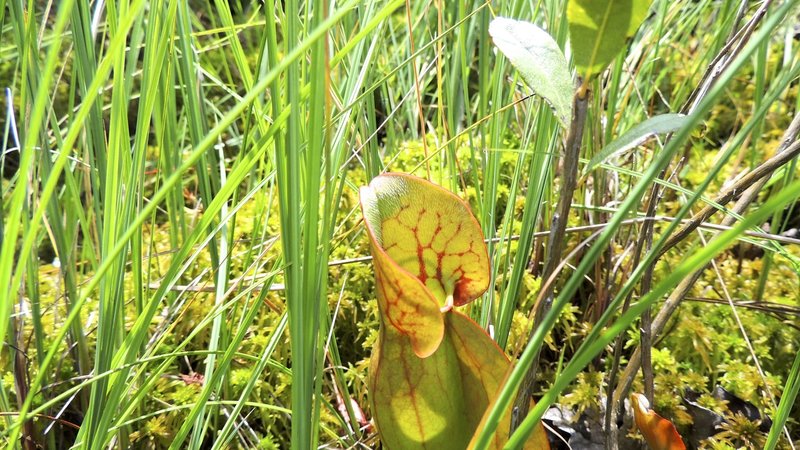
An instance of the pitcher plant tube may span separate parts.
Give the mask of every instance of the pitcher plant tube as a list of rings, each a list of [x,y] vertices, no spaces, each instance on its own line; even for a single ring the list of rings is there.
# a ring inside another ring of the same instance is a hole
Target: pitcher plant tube
[[[371,356],[369,379],[370,402],[375,422],[384,446],[390,449],[424,448],[448,450],[468,448],[472,437],[510,370],[510,361],[487,333],[468,317],[454,309],[471,301],[483,294],[489,286],[489,260],[481,228],[466,203],[450,192],[425,180],[405,174],[386,174],[375,178],[369,185],[361,188],[360,199],[368,233],[375,272],[376,291],[380,315],[380,334]],[[539,429],[527,443],[526,448],[548,448],[546,435],[540,424]],[[493,443],[494,448],[502,448],[508,435],[498,433]],[[505,414],[502,429],[509,430],[510,411]]]

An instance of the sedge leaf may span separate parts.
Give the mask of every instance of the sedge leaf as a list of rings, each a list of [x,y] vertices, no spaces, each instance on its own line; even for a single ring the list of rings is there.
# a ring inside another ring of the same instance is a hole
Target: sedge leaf
[[[661,134],[674,132],[681,128],[688,120],[688,116],[681,114],[670,113],[652,117],[639,124],[632,127],[616,139],[602,148],[599,152],[594,155],[586,166],[585,173],[593,170],[610,158],[620,153],[640,145],[652,137]]]

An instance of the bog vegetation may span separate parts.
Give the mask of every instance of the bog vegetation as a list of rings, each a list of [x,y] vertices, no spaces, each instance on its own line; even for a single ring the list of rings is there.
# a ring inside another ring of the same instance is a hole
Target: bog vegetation
[[[656,448],[795,448],[800,442],[800,232],[800,168],[800,6],[796,0],[712,0],[362,1],[324,2],[0,0],[0,113],[2,191],[0,257],[0,447],[29,449],[416,448],[424,443],[482,448]]]

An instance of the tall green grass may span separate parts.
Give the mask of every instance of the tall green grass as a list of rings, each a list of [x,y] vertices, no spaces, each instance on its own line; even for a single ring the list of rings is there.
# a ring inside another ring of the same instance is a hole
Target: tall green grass
[[[533,278],[549,249],[542,247],[559,194],[559,159],[564,137],[546,104],[534,97],[492,45],[487,24],[497,15],[529,20],[547,29],[566,50],[565,1],[508,2],[382,1],[311,2],[163,1],[53,2],[0,0],[0,79],[9,90],[3,114],[2,246],[0,250],[0,362],[6,375],[0,383],[2,445],[25,449],[32,440],[47,448],[210,447],[364,448],[376,445],[375,430],[358,424],[358,406],[370,414],[363,394],[368,352],[342,334],[359,324],[342,324],[342,309],[357,304],[365,324],[375,325],[368,292],[351,292],[369,273],[366,247],[355,200],[358,187],[384,171],[403,170],[427,177],[468,199],[483,228],[492,261],[492,288],[469,312],[510,355],[521,358],[500,398],[511,402],[518,381],[570,303],[578,307],[591,330],[578,348],[559,347],[549,379],[541,379],[541,400],[515,438],[519,440],[586,366],[613,355],[605,345],[639,325],[639,314],[660,302],[680,281],[768,220],[774,235],[793,212],[783,208],[798,199],[794,162],[782,170],[736,227],[699,249],[697,236],[663,257],[675,261],[690,247],[694,253],[623,313],[620,308],[682,218],[712,201],[729,170],[757,167],[800,106],[796,85],[800,62],[792,30],[796,1],[775,2],[739,54],[692,111],[690,123],[669,139],[651,142],[583,177],[574,198],[567,248],[578,250],[562,265],[554,306],[528,342]],[[680,111],[728,40],[752,16],[755,7],[736,20],[741,1],[656,1],[644,26],[604,76],[593,83],[582,156],[587,160],[623,131],[655,114]],[[656,229],[655,244],[636,267],[617,272],[641,228],[628,220],[646,214],[642,200],[656,182],[667,192],[658,211],[678,219]],[[761,299],[775,267],[774,254],[796,259],[795,248],[765,239],[749,239],[767,250],[754,298]],[[769,443],[775,445],[793,405],[770,391],[778,412]],[[700,179],[686,180],[686,171],[705,161],[691,145],[703,146],[716,157]],[[723,127],[719,113],[752,96],[751,108]],[[797,362],[787,375],[785,399],[797,395]],[[269,391],[263,380],[282,380],[292,394]],[[173,391],[197,385],[185,398],[164,396],[166,382]],[[603,227],[583,248],[585,225]],[[719,136],[704,136],[703,123]],[[674,176],[657,181],[661,169]],[[736,92],[750,83],[754,92]]]

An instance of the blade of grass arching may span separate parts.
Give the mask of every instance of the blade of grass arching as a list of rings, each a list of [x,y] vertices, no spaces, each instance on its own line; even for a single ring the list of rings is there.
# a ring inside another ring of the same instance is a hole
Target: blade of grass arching
[[[0,297],[5,299],[0,304],[0,343],[5,342],[6,335],[10,322],[12,305],[16,303],[18,297],[21,274],[25,269],[37,230],[33,226],[22,234],[23,239],[30,241],[30,244],[19,249],[19,256],[17,260],[17,240],[20,235],[22,220],[28,185],[23,178],[17,178],[17,181],[6,204],[8,211],[5,216],[2,244],[0,252],[0,285],[3,293]],[[28,174],[32,168],[39,132],[43,130],[50,88],[61,44],[60,38],[67,24],[68,16],[74,2],[65,0],[64,7],[58,12],[53,29],[56,40],[47,52],[42,74],[32,100],[33,104],[28,115],[29,125],[20,149],[18,174]],[[28,69],[27,58],[23,58],[22,71],[23,84]],[[22,89],[23,100],[21,104],[26,105],[26,89]],[[35,215],[30,222],[34,225],[37,220]],[[16,436],[11,442],[17,443]],[[19,276],[12,276],[15,271]],[[30,395],[26,401],[31,400]]]
[[[183,102],[183,108],[187,113],[190,141],[193,146],[197,145],[208,132],[204,102],[204,89],[199,77],[199,63],[193,43],[191,17],[192,13],[187,1],[182,1],[178,10],[177,35],[181,53],[177,64]],[[196,167],[199,189],[204,203],[208,202],[218,193],[221,182],[218,175],[219,160],[211,150],[201,157]],[[224,242],[219,242],[213,237],[208,248],[211,258],[211,264],[215,269],[215,287],[218,293],[225,292],[227,266],[220,258],[227,260],[221,250],[228,248]],[[210,354],[205,361],[205,376],[207,380],[213,375],[216,358],[214,351],[218,348],[219,340],[223,325],[222,319],[218,318],[213,326],[209,343]],[[198,448],[203,438],[204,430],[205,410],[197,416],[189,448]],[[219,304],[221,299],[218,294],[215,299],[215,304]],[[224,240],[227,233],[223,232],[220,238]]]
[[[136,210],[141,210],[144,200],[145,184],[144,180],[145,176],[144,158],[147,153],[151,121],[155,126],[156,142],[169,142],[169,144],[158,146],[160,154],[159,166],[166,162],[167,166],[177,157],[169,151],[176,153],[175,134],[176,130],[174,109],[175,101],[172,60],[169,56],[175,50],[171,40],[174,35],[177,2],[170,2],[168,7],[161,2],[151,4],[151,12],[147,16],[147,26],[143,33],[144,50],[139,100],[137,109],[133,152],[136,157],[136,167],[131,170],[132,176],[139,175],[137,179],[138,195]],[[142,260],[145,252],[141,233],[137,233],[132,240],[131,251],[131,264],[134,277],[135,312],[137,316],[143,313],[146,300],[145,290],[152,279],[149,262]],[[183,211],[183,203],[179,189],[172,189],[167,197],[167,203],[170,243],[173,249],[179,246],[179,236],[185,235],[185,225]],[[166,130],[158,124],[171,121],[174,128]],[[156,237],[152,234],[147,248],[153,248]],[[155,229],[156,214],[151,218],[151,229]],[[155,177],[154,189],[158,189],[159,177]],[[172,294],[168,294],[166,303],[171,305]],[[163,133],[167,133],[168,138],[164,140]],[[171,168],[165,173],[171,173]],[[138,34],[135,30],[132,34]]]
[[[272,99],[286,95],[286,106],[291,112],[284,135],[286,140],[281,147],[276,147],[277,181],[279,201],[281,240],[286,267],[285,274],[285,293],[289,316],[293,379],[291,389],[292,416],[291,449],[311,449],[313,373],[311,365],[316,359],[313,354],[315,347],[315,336],[309,336],[316,308],[308,309],[303,297],[303,279],[301,221],[301,182],[300,155],[302,143],[301,132],[300,87],[300,62],[294,62],[287,67],[285,82],[285,91],[271,91]],[[294,2],[289,2],[285,4],[285,22],[281,27],[285,29],[284,54],[294,50],[301,35],[298,5]],[[271,7],[267,6],[267,21],[275,17]]]
[[[490,65],[486,62],[490,60],[490,53],[493,45],[488,33],[488,27],[492,13],[489,8],[483,8],[479,13],[470,19],[470,28],[480,30],[480,35],[478,39],[478,92],[476,113],[479,118],[488,117],[491,95],[483,95],[490,92],[495,82],[491,76]],[[476,217],[480,218],[483,225],[486,216],[485,209],[485,202],[483,189],[478,188],[481,184],[477,174],[483,174],[486,167],[483,152],[478,152],[480,156],[471,162],[473,171],[475,175],[474,179],[476,195],[476,203],[480,209],[476,212]],[[478,323],[485,328],[489,323],[492,307],[493,296],[490,292],[481,302],[481,314]],[[480,150],[488,148],[488,133],[485,131],[486,127],[481,121],[475,133],[478,137],[474,147]],[[501,59],[497,64],[502,66],[505,62]],[[490,236],[485,233],[484,228],[484,236]]]
[[[201,142],[208,133],[205,110],[203,103],[204,95],[198,72],[198,63],[193,45],[190,16],[192,15],[187,0],[179,1],[177,21],[177,41],[181,55],[176,54],[180,89],[183,102],[183,108],[187,115],[187,120],[191,145],[195,147]],[[198,178],[198,185],[203,201],[208,202],[219,189],[218,182],[214,176],[209,176],[209,173],[216,173],[216,171],[208,171],[209,167],[217,167],[216,158],[214,152],[208,152],[201,156],[196,168],[196,174]],[[209,249],[212,267],[219,267],[219,257],[216,243],[212,243]]]
[[[496,323],[495,340],[501,348],[505,349],[510,331],[514,312],[516,310],[523,277],[528,270],[528,266],[533,248],[535,228],[541,218],[544,199],[549,178],[549,173],[553,158],[560,146],[560,131],[550,112],[544,110],[550,108],[542,103],[539,108],[534,128],[537,132],[535,141],[533,145],[533,149],[546,149],[542,151],[534,151],[529,162],[527,189],[517,249],[507,282],[502,291],[502,301],[498,308]],[[512,202],[509,207],[513,209]]]
[[[99,168],[101,180],[116,180],[105,184],[101,199],[104,213],[101,228],[101,259],[111,262],[106,276],[100,286],[98,301],[99,305],[94,370],[100,373],[110,369],[111,357],[122,342],[124,333],[124,281],[127,256],[124,252],[111,258],[107,253],[113,246],[135,213],[137,198],[136,180],[141,176],[132,172],[133,167],[127,113],[130,99],[126,87],[126,52],[121,52],[113,55],[113,74],[108,133],[108,150],[103,168]],[[77,440],[91,449],[98,449],[108,438],[106,425],[116,412],[107,397],[108,387],[104,379],[92,387],[89,408],[85,414]],[[107,2],[107,17],[111,40],[118,37],[118,33],[127,38],[133,25],[120,30],[118,20],[127,13],[126,1],[117,2]],[[117,437],[123,445],[127,441],[121,432]]]
[[[6,88],[7,100],[7,109],[5,125],[3,132],[3,138],[0,144],[0,168],[0,174],[4,173],[5,156],[8,150],[6,145],[11,142],[10,133],[16,128],[10,88]],[[4,411],[13,411],[3,383],[0,383],[0,407]],[[3,205],[0,202],[0,248],[3,243],[5,216]],[[6,429],[10,427],[12,423],[12,417],[9,415],[4,417]],[[0,198],[5,198],[5,194],[0,188]],[[20,145],[16,143],[16,147],[19,149]],[[37,314],[34,310],[34,320]],[[0,20],[0,25],[2,24],[2,20]],[[3,10],[0,15],[4,14]]]
[[[175,22],[174,18],[176,2],[169,2],[170,9],[162,13],[155,16],[146,34],[145,47],[145,65],[148,60],[147,46],[157,43],[167,51],[166,55],[152,56],[154,64],[160,61],[164,75],[158,78],[158,85],[150,89],[157,89],[158,93],[155,97],[153,120],[153,125],[156,147],[159,153],[159,161],[156,173],[173,173],[180,164],[181,157],[178,133],[178,117],[174,87],[176,82],[173,62],[174,58],[175,47],[173,42]],[[170,248],[178,248],[187,233],[182,186],[176,186],[166,198],[166,209],[170,224],[169,231]]]
[[[288,322],[288,315],[284,313],[276,327],[253,369],[253,373],[241,393],[238,400],[230,413],[230,417],[237,417],[241,412],[243,408],[247,405],[247,401],[260,378],[259,377],[263,372],[270,361],[270,357],[277,347],[284,335]],[[233,429],[236,423],[232,420],[228,420],[225,424],[216,437],[212,450],[219,450],[226,447],[232,437]]]
[[[503,148],[503,140],[510,114],[501,109],[501,105],[509,104],[513,95],[505,90],[506,81],[504,76],[505,60],[497,60],[495,64],[490,78],[493,83],[491,90],[491,103],[494,109],[489,125],[488,142],[484,139],[481,149],[483,154],[482,163],[483,182],[479,189],[483,200],[480,220],[483,230],[484,236],[495,236],[497,227],[497,202],[501,161],[499,152],[489,150]],[[488,289],[481,304],[480,323],[484,327],[489,325],[489,320],[495,308],[495,289]],[[494,286],[498,277],[498,269],[501,255],[495,248],[494,240],[490,240],[487,245],[488,254],[494,259],[490,276],[490,286]]]
[[[327,19],[322,27],[311,31],[308,37],[297,48],[287,55],[235,105],[186,157],[176,171],[167,177],[162,186],[142,209],[108,254],[111,259],[118,256],[127,245],[127,241],[152,214],[170,190],[180,183],[184,175],[216,141],[220,134],[236,120],[241,114],[288,66],[308,49],[311,43],[320,38],[324,32],[336,23],[352,8],[354,0],[345,4]],[[75,143],[81,130],[79,126],[70,126],[64,139],[64,147],[59,153],[53,166],[53,175],[46,180],[40,196],[42,204],[47,204],[58,183],[58,176],[66,163],[69,151]],[[78,317],[80,309],[103,278],[112,263],[104,260],[99,265],[94,277],[87,282],[73,309],[64,320],[64,325],[54,336],[54,343],[63,340],[69,327]],[[121,348],[130,353],[141,346],[142,332],[154,314],[154,309],[138,317],[134,327],[139,329],[139,333],[130,332],[126,343]],[[102,79],[110,72],[112,58],[104,58],[98,67],[98,74],[92,82],[85,101],[90,102],[98,94]],[[37,208],[31,221],[32,233],[26,236],[21,246],[21,260],[26,258],[24,250],[31,248],[35,231],[39,227],[43,213],[42,208]],[[32,392],[40,390],[43,375],[58,350],[56,346],[51,346],[31,387]],[[19,436],[19,424],[26,419],[31,406],[31,396],[20,408],[18,417],[10,431],[10,438],[15,441]],[[109,55],[120,51],[125,42],[117,36],[109,44]],[[74,123],[80,123],[88,114],[90,103],[84,103],[77,112]],[[48,54],[48,73],[52,73],[57,53]],[[216,209],[228,196],[218,195],[209,205],[208,211],[217,202]],[[2,257],[8,259],[7,241],[3,241]],[[129,13],[123,22],[129,27],[134,19]],[[55,30],[64,30],[60,15]],[[12,265],[0,264],[0,275]],[[41,115],[37,102],[33,111]],[[249,169],[257,161],[250,161],[247,165]],[[230,173],[229,180],[235,178]],[[6,328],[0,328],[4,334]],[[19,280],[17,272],[14,277]]]
[[[288,316],[285,312],[281,317],[255,366],[232,411],[227,416],[235,418],[240,414],[257,383],[261,380],[262,374],[270,360],[272,353],[284,337],[284,333],[288,323]],[[265,216],[256,218],[256,223],[253,228],[252,236],[261,236],[247,250],[244,260],[244,267],[253,267],[252,272],[255,278],[257,268],[261,266],[260,260],[266,255],[267,249],[256,250],[256,242],[268,242],[269,229],[266,225],[269,221],[272,210],[267,205],[273,205],[274,183],[271,183],[266,199],[258,196],[255,201],[263,206],[256,206],[255,211],[266,211]],[[228,420],[215,437],[214,449],[219,449],[222,445],[226,445],[231,438],[235,424],[235,420]],[[256,185],[250,191],[254,193],[262,191],[261,185]],[[267,291],[268,282],[261,283],[263,292]],[[258,303],[264,302],[260,295]],[[279,267],[278,262],[275,267]]]
[[[337,209],[331,203],[333,191],[331,183],[340,172],[331,169],[329,137],[325,130],[330,124],[330,69],[327,49],[329,40],[327,35],[312,46],[309,71],[311,90],[308,114],[308,126],[306,136],[308,140],[305,163],[306,179],[305,220],[303,234],[304,296],[311,313],[307,331],[310,344],[304,358],[309,358],[313,375],[315,397],[312,407],[311,444],[313,448],[317,447],[320,417],[321,386],[323,381],[324,355],[318,346],[325,341],[319,337],[320,316],[327,313],[327,300],[329,236],[330,224],[334,221]],[[319,28],[327,14],[327,6],[323,0],[313,2],[314,13],[310,22],[310,29]],[[324,199],[319,195],[324,188]],[[320,182],[324,176],[325,183]]]
[[[194,248],[202,249],[208,246],[214,237],[237,210],[256,192],[252,192],[228,215],[222,217],[222,221],[212,228],[211,223],[217,220],[217,215],[258,160],[259,156],[266,152],[266,145],[258,151],[246,154],[241,163],[232,169],[227,183],[223,185],[219,193],[205,209],[209,214],[202,217],[193,231],[175,255],[174,261],[185,261],[185,263],[171,265],[160,285],[147,304],[144,314],[138,318],[132,327],[122,351],[117,353],[114,358],[115,364],[123,365],[136,359],[137,352],[133,350],[142,344],[148,330],[148,325],[165,295],[175,284],[181,276],[199,255],[200,251]],[[131,389],[126,381],[129,377],[120,375],[113,376],[121,381],[113,385],[114,399],[119,399],[123,391]],[[188,343],[193,336],[206,326],[207,322],[215,321],[219,316],[215,314],[196,327],[185,342]],[[132,413],[131,406],[116,418],[118,422]],[[221,311],[236,303],[232,301],[225,305],[215,305],[215,311]],[[136,393],[137,399],[150,388],[142,386]],[[161,368],[165,371],[170,362],[166,361]],[[204,405],[197,403],[198,415]],[[186,422],[186,427],[191,426],[195,422]],[[150,376],[158,378],[156,371]],[[155,348],[148,348],[147,352],[152,352]],[[135,405],[135,400],[130,404]]]
[[[108,372],[96,374],[67,389],[43,403],[29,412],[31,416],[40,416],[46,411],[61,405],[71,397],[81,390],[88,389],[100,379],[109,377],[121,370],[128,370],[140,366],[160,361],[167,360],[173,361],[177,358],[191,356],[206,356],[208,352],[204,350],[197,350],[193,351],[177,351],[151,356],[143,357],[136,361]],[[269,360],[268,365],[277,370],[288,371],[288,369],[279,365],[275,360]],[[236,356],[248,361],[257,362],[254,356],[238,353],[237,352]],[[126,420],[115,426],[112,432],[123,426],[129,425],[127,417]],[[186,405],[187,408],[192,405]]]
[[[25,94],[35,97],[35,90],[41,81],[40,74],[39,61],[30,55],[37,55],[35,32],[35,19],[29,15],[27,25],[21,20],[14,21],[16,31],[15,36],[18,49],[24,49],[23,55],[22,92],[23,98],[21,104],[26,105]],[[56,250],[63,263],[61,267],[68,296],[67,307],[72,308],[69,300],[77,298],[74,272],[76,267],[70,265],[72,252],[68,250],[67,244],[73,240],[65,235],[61,215],[55,201],[47,202],[47,210],[51,218],[50,228],[54,238]],[[90,372],[89,351],[81,324],[76,322],[71,329],[70,340],[76,343],[72,351],[78,374],[84,375]],[[39,151],[39,177],[48,177],[51,164],[49,151]],[[21,12],[23,6],[18,2],[12,2],[12,19],[16,19]],[[42,125],[39,137],[43,142],[47,142],[46,126]],[[81,406],[85,408],[88,401],[88,395],[81,395],[80,400]],[[66,183],[71,193],[76,192],[71,183],[71,177],[66,177]],[[58,128],[52,114],[48,114],[54,130]],[[56,143],[60,142],[59,133],[53,133],[56,137]],[[21,138],[28,139],[29,130]],[[21,150],[23,146],[18,141],[17,145]],[[58,80],[53,79],[53,83],[57,84]]]
[[[262,289],[261,294],[251,303],[250,308],[243,311],[244,317],[221,358],[218,365],[217,370],[212,371],[211,379],[206,379],[202,391],[197,395],[195,404],[187,416],[182,426],[175,434],[169,448],[175,450],[182,448],[184,441],[192,429],[196,429],[196,425],[205,409],[205,404],[218,385],[220,380],[226,373],[236,351],[240,346],[251,325],[260,311],[268,290]],[[271,284],[277,271],[273,271],[271,276],[264,281],[267,286]],[[215,322],[224,315],[217,314],[213,321]],[[280,336],[277,332],[280,327],[273,331],[273,336]],[[220,301],[214,308],[221,308],[222,304]],[[270,355],[263,359],[268,360]]]
[[[793,5],[785,3],[773,11],[742,51],[719,77],[717,82],[700,102],[688,121],[675,135],[662,152],[656,156],[653,162],[644,173],[642,178],[632,189],[620,206],[618,212],[611,217],[607,226],[589,249],[557,297],[550,312],[545,316],[541,327],[534,332],[519,361],[512,371],[491,410],[485,428],[480,432],[475,449],[485,449],[499,422],[501,413],[508,407],[519,385],[543,342],[545,335],[553,326],[566,303],[576,291],[584,276],[607,244],[627,214],[634,209],[644,192],[657,175],[690,136],[693,129],[716,103],[727,85],[760,43],[769,37],[771,32],[778,26]],[[516,433],[527,436],[538,419],[532,411]],[[537,403],[536,411],[541,410],[540,405],[549,406],[545,401],[541,400]],[[561,379],[562,374],[555,382]]]
[[[762,258],[762,265],[758,282],[753,298],[757,301],[763,301],[769,274],[772,268],[773,256],[773,252],[766,252]],[[772,234],[778,234],[780,229],[785,226],[791,215],[791,211],[784,218],[784,211],[778,211],[769,219],[770,228],[769,232]],[[770,188],[771,191],[778,190],[782,187],[792,182],[795,177],[795,170],[787,170],[781,180]],[[797,164],[797,158],[790,164],[792,169]]]
[[[204,387],[208,392],[206,399],[213,391],[217,391],[223,381],[227,364],[223,360],[216,368],[216,351],[230,340],[226,335],[228,331],[224,321],[225,317],[219,315],[214,319],[209,340],[209,355],[206,359],[204,377],[206,383]],[[229,243],[229,228],[226,222],[220,222],[221,228],[218,240],[219,244],[220,266],[216,268],[214,304],[217,306],[223,303],[228,283],[230,267],[231,251]],[[200,408],[195,417],[193,433],[187,448],[201,448],[210,421],[215,419],[217,411],[212,409],[207,416],[204,401],[200,400],[198,404]],[[220,184],[226,183],[224,162],[224,155],[220,155]],[[228,215],[227,203],[222,203],[220,211],[220,216],[224,217]]]
[[[180,264],[172,264],[148,303],[145,313],[151,318],[158,306],[163,303],[164,294],[173,289],[182,276],[192,266],[211,240],[223,227],[255,194],[263,186],[257,185],[236,205],[232,207],[228,215],[222,217],[222,221],[213,228],[209,225],[214,219],[214,214],[202,218],[181,248],[177,251],[174,261],[180,261]],[[172,360],[162,362],[158,368],[152,369],[143,364],[138,369],[138,373],[131,377],[127,376],[120,378],[125,381],[133,379],[130,383],[119,383],[114,387],[121,386],[120,390],[130,391],[138,384],[136,377],[144,376],[148,377],[138,385],[126,409],[115,419],[118,424],[130,416],[138,403],[143,402],[162,374],[172,364]],[[249,173],[259,157],[267,151],[267,146],[263,146],[259,152],[247,154],[242,163],[233,168],[229,177],[229,182],[223,186],[217,198],[208,205],[208,210],[212,212],[219,211],[240,185],[243,180]],[[256,288],[254,284],[223,304],[214,306],[211,312],[198,323],[176,348],[181,349],[190,343],[197,335],[205,330],[219,315],[232,309],[237,305]],[[128,357],[132,362],[153,355],[163,346],[163,341],[169,339],[171,330],[167,329],[150,338],[149,344],[141,357],[132,352],[128,355],[118,354],[116,360]],[[127,342],[141,342],[146,336],[150,319],[144,320],[140,318],[134,323]],[[278,269],[274,269],[266,278],[274,276]],[[202,409],[203,403],[196,403],[198,410]],[[276,267],[281,266],[279,261],[272,264]],[[129,363],[120,363],[121,366],[127,367]],[[172,322],[169,328],[174,327],[177,322]],[[132,343],[128,348],[136,348]],[[186,426],[194,425],[191,421]],[[205,351],[206,356],[211,352]]]
[[[103,228],[103,215],[101,210],[102,202],[102,186],[105,186],[106,162],[106,153],[105,126],[103,120],[103,100],[102,96],[96,96],[86,123],[84,132],[89,146],[85,153],[86,163],[97,170],[90,170],[88,174],[91,181],[92,196],[96,201],[92,203],[98,234]],[[95,38],[91,28],[91,18],[90,4],[80,0],[73,9],[70,20],[73,37],[73,46],[76,58],[74,62],[78,89],[81,98],[87,98],[89,86],[98,72],[98,56],[95,47]]]
[[[488,141],[485,137],[480,148],[482,155],[481,161],[483,180],[480,189],[483,202],[480,210],[481,214],[479,218],[484,236],[496,236],[496,213],[500,166],[500,153],[489,149],[503,148],[502,139],[510,116],[504,112],[498,112],[500,106],[509,103],[511,95],[504,90],[505,80],[504,74],[505,60],[497,60],[490,77],[492,81],[491,92],[492,118],[489,124]],[[495,294],[494,289],[489,289],[483,298],[479,324],[485,328],[489,323],[489,318],[494,310]],[[494,259],[490,276],[489,286],[494,286],[498,276],[497,269],[500,255],[495,250],[495,244],[491,239],[487,245],[488,254]],[[488,28],[488,11],[480,16],[485,21],[481,24]]]
[[[786,381],[779,405],[773,417],[773,422],[763,449],[767,450],[771,450],[775,449],[792,409],[796,406],[795,401],[800,391],[800,352],[798,352]]]
[[[754,73],[754,92],[764,92],[769,49],[769,43],[765,43],[759,49],[754,59],[753,69]],[[766,252],[762,260],[762,270],[760,270],[758,283],[755,292],[754,297],[757,301],[762,299],[768,277],[771,269],[772,261],[772,256],[771,252]],[[750,143],[750,168],[758,163],[755,159],[759,153],[756,147],[758,140],[753,138]],[[775,233],[778,228],[780,220],[780,213],[776,213],[776,216],[770,220],[771,228],[770,232]],[[763,120],[761,120],[754,129],[753,136],[760,136],[763,128]],[[753,97],[753,109],[757,110],[761,103],[762,98],[759,94]]]
[[[363,434],[358,422],[358,418],[353,407],[353,399],[347,387],[345,375],[342,369],[343,366],[339,352],[337,340],[333,331],[336,314],[335,311],[329,316],[326,314],[322,332],[327,328],[327,343],[323,349],[328,355],[330,363],[334,388],[335,401],[339,404],[337,410],[342,415],[344,420],[340,421],[341,429],[345,430],[346,438],[350,438],[346,445],[354,445],[361,440]],[[348,274],[343,275],[342,294],[348,281]],[[340,410],[344,407],[344,411]]]
[[[633,322],[652,304],[666,294],[685,277],[705,264],[735,242],[736,238],[748,229],[761,223],[772,214],[800,196],[800,182],[795,182],[769,200],[761,207],[746,217],[732,228],[722,233],[676,267],[659,283],[636,303],[604,332],[599,335],[598,339],[584,341],[582,346],[586,349],[572,360],[537,404],[515,434],[508,441],[507,448],[518,448],[524,441],[547,409],[586,366],[618,335],[628,329]]]

